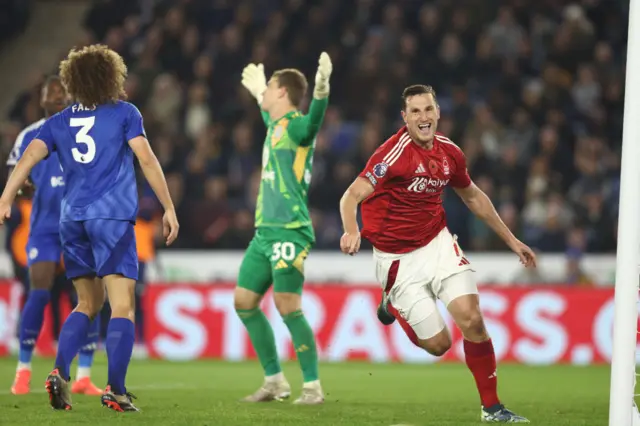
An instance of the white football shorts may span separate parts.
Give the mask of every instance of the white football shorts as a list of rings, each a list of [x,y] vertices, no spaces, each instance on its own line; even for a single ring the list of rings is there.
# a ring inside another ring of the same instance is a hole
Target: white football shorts
[[[392,311],[413,342],[417,338],[423,340],[433,337],[445,328],[445,323],[437,308],[436,300],[440,299],[447,307],[451,301],[461,296],[478,293],[472,267],[457,242],[457,238],[445,227],[434,239],[425,246],[408,253],[400,254],[385,253],[374,249],[374,258],[376,266],[376,277],[382,288],[387,292]]]

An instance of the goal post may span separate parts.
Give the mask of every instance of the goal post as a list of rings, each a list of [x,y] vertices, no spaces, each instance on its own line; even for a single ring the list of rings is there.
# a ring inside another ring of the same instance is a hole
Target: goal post
[[[621,164],[621,175],[616,262],[614,323],[613,332],[613,350],[611,372],[609,426],[632,426],[633,419],[637,417],[637,409],[634,405],[638,309],[640,244],[640,165],[640,71],[640,0],[630,0],[624,108],[624,116]]]

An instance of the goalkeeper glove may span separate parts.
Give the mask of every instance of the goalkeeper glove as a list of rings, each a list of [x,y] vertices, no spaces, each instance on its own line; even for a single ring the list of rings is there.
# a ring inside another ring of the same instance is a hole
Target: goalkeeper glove
[[[242,84],[258,102],[258,104],[261,104],[263,99],[263,94],[267,87],[263,64],[249,64],[243,69],[242,76]]]
[[[323,99],[328,97],[330,89],[329,84],[329,79],[333,69],[331,60],[329,56],[326,52],[322,52],[319,59],[319,63],[315,79],[314,98],[319,99]]]

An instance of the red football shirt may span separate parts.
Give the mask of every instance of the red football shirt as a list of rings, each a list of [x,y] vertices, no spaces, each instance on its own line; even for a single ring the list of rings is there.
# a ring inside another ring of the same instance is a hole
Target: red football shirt
[[[467,169],[465,156],[459,147],[446,137],[438,133],[434,137],[433,148],[429,150],[423,148],[412,141],[405,126],[376,150],[359,176],[370,181],[375,191],[361,205],[363,224],[361,235],[380,251],[391,253],[406,253],[427,245],[446,225],[445,213],[442,205],[444,189],[447,185],[458,188],[466,188],[471,182]]]

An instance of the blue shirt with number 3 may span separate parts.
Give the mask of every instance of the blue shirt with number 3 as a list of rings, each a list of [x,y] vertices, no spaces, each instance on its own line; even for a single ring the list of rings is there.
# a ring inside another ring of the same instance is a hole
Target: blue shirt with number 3
[[[135,222],[138,208],[138,198],[132,151],[128,142],[138,136],[146,136],[143,125],[143,120],[138,108],[127,102],[119,101],[115,103],[89,107],[76,103],[48,119],[41,128],[36,138],[45,142],[50,153],[56,152],[63,170],[66,189],[61,206],[61,222],[70,221],[82,221],[94,219],[111,219]]]

